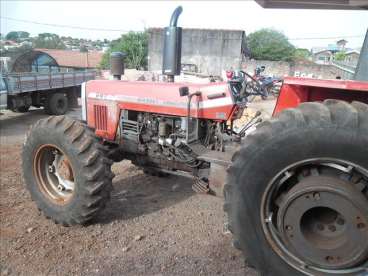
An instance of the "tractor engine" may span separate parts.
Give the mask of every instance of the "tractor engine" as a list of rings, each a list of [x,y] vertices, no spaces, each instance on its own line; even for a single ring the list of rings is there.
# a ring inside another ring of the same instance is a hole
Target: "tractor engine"
[[[120,122],[120,134],[121,147],[124,152],[143,155],[135,159],[144,160],[143,156],[147,156],[147,161],[160,160],[160,164],[167,160],[166,167],[168,168],[177,162],[185,164],[190,168],[197,168],[202,164],[195,158],[199,155],[187,144],[187,126],[189,126],[189,137],[188,141],[197,145],[197,147],[206,147],[212,145],[213,139],[210,134],[212,123],[207,121],[194,118],[190,118],[188,123],[186,117],[167,116],[149,113],[126,110],[122,112]]]

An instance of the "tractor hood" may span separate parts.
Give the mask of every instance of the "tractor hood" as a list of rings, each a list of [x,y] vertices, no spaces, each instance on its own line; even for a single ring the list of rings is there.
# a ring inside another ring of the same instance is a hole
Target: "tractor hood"
[[[83,116],[89,126],[95,128],[96,134],[108,140],[114,140],[120,117],[121,110],[131,110],[184,117],[187,116],[187,110],[188,98],[185,96],[181,97],[179,93],[179,88],[185,86],[189,87],[189,93],[200,91],[200,96],[192,98],[191,105],[191,117],[217,120],[222,121],[229,120],[237,110],[237,106],[230,91],[227,83],[196,84],[186,83],[140,82],[135,82],[115,80],[94,80],[87,82],[82,88]]]
[[[179,87],[188,86],[190,94],[200,90],[201,95],[197,97],[193,97],[191,105],[191,117],[211,119],[224,121],[229,119],[236,105],[235,104],[231,93],[226,82],[206,84],[178,83],[148,82],[137,81],[135,82],[128,81],[94,80],[86,83],[85,95],[87,104],[87,113],[93,110],[95,105],[104,106],[108,108],[116,107],[119,110],[124,109],[163,114],[178,116],[187,116],[187,106],[188,98],[179,96]]]

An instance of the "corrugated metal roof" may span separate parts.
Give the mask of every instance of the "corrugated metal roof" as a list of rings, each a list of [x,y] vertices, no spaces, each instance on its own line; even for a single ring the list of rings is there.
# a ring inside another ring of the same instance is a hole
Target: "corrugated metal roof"
[[[35,49],[33,50],[46,53],[56,60],[59,66],[63,67],[86,68],[96,68],[102,60],[103,53],[95,51],[84,52],[67,50],[51,49],[44,49]]]

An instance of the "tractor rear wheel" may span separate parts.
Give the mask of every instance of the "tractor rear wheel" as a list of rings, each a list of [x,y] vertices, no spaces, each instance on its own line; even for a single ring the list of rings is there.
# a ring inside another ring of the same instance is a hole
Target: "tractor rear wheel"
[[[22,156],[23,160],[23,172],[24,180],[32,198],[47,218],[51,218],[54,222],[67,226],[77,224],[85,224],[98,214],[104,207],[110,196],[113,174],[111,170],[111,161],[105,157],[105,149],[92,131],[80,122],[64,116],[52,116],[41,120],[31,127],[24,144]]]
[[[298,108],[285,110],[274,118],[261,124],[253,135],[248,136],[242,148],[233,156],[233,163],[228,172],[228,180],[224,190],[225,196],[224,208],[229,218],[229,228],[234,234],[234,244],[243,251],[249,264],[265,275],[279,276],[286,275],[361,275],[367,274],[368,251],[368,105],[358,102],[349,103],[335,100],[327,100],[322,103],[303,103]]]

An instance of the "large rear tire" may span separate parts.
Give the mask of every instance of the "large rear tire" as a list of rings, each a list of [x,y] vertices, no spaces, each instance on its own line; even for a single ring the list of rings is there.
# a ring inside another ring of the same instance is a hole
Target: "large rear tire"
[[[90,129],[80,122],[64,116],[52,116],[41,120],[31,127],[23,147],[23,172],[24,180],[32,198],[47,218],[51,218],[56,223],[60,223],[66,226],[77,224],[85,224],[98,214],[104,207],[110,196],[113,174],[111,170],[111,161],[105,157],[105,150],[98,139]]]
[[[367,271],[368,253],[368,105],[358,102],[349,103],[333,100],[327,100],[322,103],[303,103],[298,108],[285,110],[274,118],[261,124],[253,134],[248,136],[242,148],[233,156],[233,163],[228,172],[228,180],[224,190],[225,198],[224,208],[229,218],[229,228],[234,234],[234,244],[243,251],[248,263],[264,275],[280,276],[289,275],[365,275]]]

